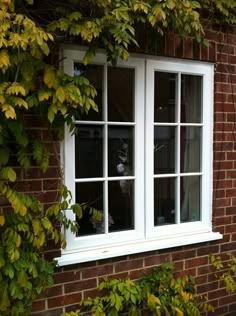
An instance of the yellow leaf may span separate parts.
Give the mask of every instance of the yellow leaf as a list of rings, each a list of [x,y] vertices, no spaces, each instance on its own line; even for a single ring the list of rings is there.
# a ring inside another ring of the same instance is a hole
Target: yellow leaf
[[[16,247],[18,248],[21,244],[21,236],[19,235],[17,235],[16,242]]]
[[[40,102],[43,101],[48,100],[51,96],[52,95],[51,91],[42,90],[38,92],[38,97]]]
[[[2,105],[2,112],[4,112],[5,116],[8,120],[10,118],[12,119],[16,119],[16,114],[14,109],[11,105],[7,104],[3,104],[5,105]]]
[[[4,73],[5,71],[10,65],[10,61],[9,56],[7,50],[3,49],[5,50],[1,50],[0,53],[0,68],[1,68]]]
[[[0,104],[4,104],[5,103],[5,99],[4,96],[0,95]]]
[[[22,94],[20,95],[24,96],[26,95],[26,91],[24,87],[20,84],[18,82],[14,82],[7,88],[6,93],[6,94],[11,95],[15,95]]]
[[[11,97],[10,99],[12,104],[13,102],[15,106],[16,105],[20,107],[25,107],[23,108],[28,109],[28,105],[26,101],[21,98],[17,97]]]
[[[20,212],[21,216],[25,216],[27,212],[27,209],[23,204],[20,209]]]
[[[32,222],[33,229],[34,233],[36,236],[39,235],[42,230],[41,224],[39,220],[37,219],[33,219]]]
[[[3,226],[5,223],[5,216],[4,215],[0,215],[0,226]]]
[[[55,73],[53,68],[49,66],[48,66],[45,68],[44,75],[43,79],[45,84],[50,88],[52,88],[54,85],[56,81],[56,78]]]
[[[65,91],[63,87],[59,87],[56,91],[56,96],[58,100],[62,103],[65,101],[66,96]]]

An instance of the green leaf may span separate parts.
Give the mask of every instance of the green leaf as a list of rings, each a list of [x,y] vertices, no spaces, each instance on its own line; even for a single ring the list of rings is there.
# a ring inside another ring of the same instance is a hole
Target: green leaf
[[[2,312],[6,311],[9,306],[10,306],[10,302],[8,294],[7,285],[7,284],[0,283],[0,311]]]
[[[5,167],[1,169],[0,172],[0,179],[7,180],[12,181],[10,182],[15,182],[16,180],[16,174],[14,170],[10,167]]]
[[[3,165],[7,164],[7,163],[9,159],[9,149],[6,147],[0,147],[0,161]]]
[[[56,92],[56,96],[58,100],[62,103],[65,101],[66,95],[65,91],[63,87],[58,87],[60,88],[57,88]]]

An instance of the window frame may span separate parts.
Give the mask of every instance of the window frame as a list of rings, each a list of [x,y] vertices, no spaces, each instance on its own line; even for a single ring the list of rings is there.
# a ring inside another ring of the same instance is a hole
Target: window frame
[[[109,238],[104,235],[96,235],[85,237],[76,237],[68,230],[63,230],[67,243],[67,247],[63,249],[61,257],[57,258],[59,266],[77,263],[148,251],[168,248],[214,240],[221,239],[223,235],[212,231],[212,185],[213,179],[212,175],[213,169],[213,85],[214,65],[209,63],[143,55],[131,55],[128,61],[119,61],[118,66],[135,67],[135,124],[136,128],[135,137],[135,176],[136,180],[135,193],[135,230],[109,233]],[[201,221],[153,227],[154,208],[153,203],[153,139],[153,118],[153,108],[146,105],[154,103],[154,70],[195,75],[201,75],[203,79],[203,95],[202,106],[203,110],[202,135],[202,181],[204,188],[200,191],[204,194],[201,200],[201,207],[203,216]],[[65,138],[62,144],[62,162],[64,166],[64,182],[75,197],[74,136],[70,135],[68,128],[65,128]],[[85,52],[85,48],[71,46],[62,48],[63,68],[66,73],[73,76],[74,68],[74,62],[81,62]],[[104,51],[99,51],[93,61],[94,64],[108,65]],[[66,213],[69,219],[74,220],[76,216],[69,209]],[[107,153],[107,148],[105,148],[105,156]],[[104,95],[107,93],[105,86]]]

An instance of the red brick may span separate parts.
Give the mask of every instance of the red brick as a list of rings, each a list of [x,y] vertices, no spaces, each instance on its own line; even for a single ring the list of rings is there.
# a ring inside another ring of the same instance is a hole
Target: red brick
[[[223,216],[225,217],[218,217],[213,220],[214,221],[214,225],[217,226],[219,226],[225,224],[231,224],[231,220],[232,221],[230,217]]]
[[[197,274],[197,270],[194,268],[190,269],[185,269],[181,271],[176,271],[175,274],[176,277],[181,277],[186,275],[195,277]]]
[[[185,259],[192,258],[196,257],[196,251],[194,250],[190,250],[186,251],[182,251],[178,252],[172,254],[172,260],[174,261],[181,260]]]
[[[200,285],[208,283],[207,282],[207,278],[208,280],[207,275],[200,275],[202,276],[195,277],[195,281],[196,285]]]
[[[233,181],[229,179],[230,180],[219,180],[217,183],[217,188],[219,189],[223,188],[222,189],[232,188],[233,184]]]
[[[221,180],[225,180],[226,174],[226,172],[225,171],[215,170],[213,172],[214,180],[218,180],[216,181]]]
[[[209,246],[199,248],[197,251],[197,256],[199,257],[205,255],[209,255],[211,253],[218,253],[219,251],[219,246],[215,245],[207,245]]]
[[[213,62],[215,62],[217,58],[216,45],[214,42],[210,42],[209,53],[209,60]]]
[[[232,151],[234,149],[234,145],[233,142],[226,142],[226,141],[222,143],[221,141],[217,142],[214,142],[213,146],[214,148],[214,150],[219,151]]]
[[[36,300],[38,301],[34,301],[32,305],[32,311],[36,312],[37,311],[41,311],[45,309],[45,300]]]
[[[236,231],[236,224],[231,224],[233,225],[227,225],[226,228],[226,233],[235,233]]]
[[[225,215],[225,208],[216,208],[218,209],[214,209],[213,216],[214,217],[219,217],[220,216],[221,217]]]
[[[176,271],[180,271],[181,269],[181,272],[184,268],[184,262],[182,261],[176,261],[178,262],[174,262],[174,270]]]
[[[194,267],[200,266],[208,264],[208,257],[206,256],[202,257],[198,257],[194,259],[192,259],[186,260],[185,264],[185,268],[188,269]]]
[[[183,39],[181,37],[175,36],[175,53],[176,57],[180,57],[179,58],[183,57]]]
[[[113,271],[113,266],[111,265],[103,265],[105,266],[100,266],[87,269],[83,270],[82,273],[82,279],[85,279],[92,278],[104,275],[104,276],[112,273]]]
[[[235,114],[233,113],[227,113],[227,117],[226,115],[227,119],[227,122],[235,122]]]
[[[46,291],[42,293],[42,297],[48,298],[51,297],[62,295],[62,286],[60,285],[58,286],[53,286],[47,289],[46,290]]]
[[[94,279],[82,280],[83,281],[73,282],[65,284],[64,289],[65,289],[65,293],[75,292],[84,290],[91,289],[97,287],[97,281],[95,277]]]
[[[115,272],[120,272],[132,270],[137,269],[139,269],[143,267],[143,259],[137,259],[135,260],[131,260],[123,262],[116,263],[114,267],[115,268]]]
[[[193,58],[193,40],[190,38],[184,38],[184,58],[188,58],[191,59]]]
[[[224,207],[229,206],[231,205],[231,201],[230,198],[223,198],[219,199],[218,198],[215,202],[214,200],[214,207]]]
[[[220,245],[221,252],[225,252],[234,251],[236,250],[236,242],[229,242],[231,243],[227,243]],[[226,229],[227,231],[227,227],[226,225]]]
[[[66,295],[60,296],[58,296],[53,298],[49,298],[48,301],[48,307],[49,309],[62,306],[69,305],[77,303],[81,300],[81,293],[75,293]]]
[[[56,309],[48,310],[41,312],[32,313],[32,316],[57,316],[62,314],[63,312],[62,308],[58,308]]]
[[[229,305],[229,311],[235,311],[236,312],[236,302],[234,303]],[[236,313],[235,313],[235,314],[236,314]]]
[[[214,101],[217,102],[221,102],[222,104],[222,110],[219,112],[221,112],[217,118],[218,119],[214,121],[219,122],[217,121],[222,122],[223,122],[222,118],[224,115],[223,110],[223,106],[226,101],[227,103],[227,95],[222,93],[220,93],[216,91],[214,94]],[[223,76],[220,72],[219,75],[219,76]],[[221,83],[221,80],[220,81]]]
[[[232,239],[232,241],[236,241],[236,233],[231,235]]]
[[[201,59],[207,61],[209,60],[209,48],[207,47],[201,47]]]
[[[197,270],[197,275],[199,276],[205,274],[211,273],[213,270],[214,272],[213,267],[209,266],[201,266],[203,267],[198,267]]]
[[[146,275],[151,273],[153,269],[153,267],[149,267],[144,269],[134,270],[130,271],[129,275],[130,279],[134,280],[138,280],[141,276],[145,274]]]
[[[228,307],[226,306],[221,306],[217,308],[216,307],[213,313],[209,313],[209,315],[207,316],[221,316],[225,315],[226,316],[225,312],[226,313],[227,313],[227,316],[229,316],[227,312],[229,312],[228,311]],[[235,316],[234,314],[233,316]]]
[[[83,292],[83,297],[84,299],[89,298],[94,298],[102,294],[101,293],[98,289],[90,289],[92,290],[88,290]]]
[[[218,83],[223,82],[229,82],[229,74],[215,73],[214,80],[216,82],[220,82]]]
[[[169,56],[174,56],[175,54],[175,35],[173,34],[167,34],[166,37],[166,55]]]
[[[224,297],[219,299],[220,305],[224,305],[236,302],[236,294],[232,294],[234,295],[228,295]]]
[[[214,162],[214,169],[227,170],[233,169],[234,167],[234,162],[232,161],[216,161],[218,162]]]
[[[221,151],[222,152],[214,152],[214,161],[221,161],[226,160],[225,155],[226,157],[226,153]],[[219,124],[221,124],[220,122]]]
[[[41,191],[42,189],[42,180],[37,180],[33,181],[33,180],[31,181],[18,181],[17,184],[17,190],[21,191],[19,192],[24,192],[24,193],[28,192],[32,192]]]
[[[216,282],[209,283],[202,285],[197,286],[197,293],[200,294],[201,294],[209,292],[213,290],[217,290],[219,286],[219,282],[218,281],[214,281]]]
[[[57,273],[54,274],[54,280],[55,284],[64,283],[72,281],[75,281],[80,279],[80,272],[78,271],[63,272],[65,271]]]
[[[224,190],[216,190],[216,192],[214,192],[214,199],[223,198],[227,197],[226,196],[226,191]]]

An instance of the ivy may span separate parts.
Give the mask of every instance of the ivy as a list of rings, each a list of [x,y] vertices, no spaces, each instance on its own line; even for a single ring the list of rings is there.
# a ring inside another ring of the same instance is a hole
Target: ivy
[[[128,60],[130,47],[139,45],[137,30],[144,29],[152,36],[170,31],[185,36],[191,36],[200,43],[204,42],[204,31],[200,17],[201,10],[205,11],[212,23],[235,24],[236,5],[234,0],[164,0],[160,1],[152,0],[69,0],[65,2],[53,0],[0,0],[0,197],[4,202],[0,209],[0,314],[9,315],[26,315],[30,313],[32,301],[46,288],[52,284],[52,276],[55,266],[55,262],[48,262],[40,255],[47,245],[49,240],[65,248],[66,242],[59,226],[64,225],[76,234],[78,225],[66,217],[66,210],[71,209],[80,219],[85,211],[93,215],[95,220],[101,220],[101,211],[90,208],[83,204],[74,204],[70,193],[64,185],[58,187],[58,200],[47,209],[37,197],[24,194],[17,189],[18,173],[35,166],[43,173],[48,170],[50,157],[47,146],[43,142],[39,131],[28,128],[27,119],[29,114],[40,119],[44,127],[53,139],[63,140],[65,123],[69,128],[71,133],[75,133],[74,118],[92,110],[99,111],[95,101],[96,91],[89,81],[81,75],[77,77],[71,77],[60,69],[61,58],[58,54],[60,45],[66,43],[79,43],[88,47],[83,60],[84,65],[89,64],[99,48],[104,48],[108,60],[115,64],[118,58]],[[135,309],[142,297],[140,290],[128,282],[113,284],[113,294],[108,298],[114,311],[120,310],[124,304],[129,304]],[[158,308],[163,305],[163,311],[167,314],[163,301],[152,292],[147,300],[150,308]],[[182,307],[172,302],[172,312],[178,314]],[[183,293],[183,300],[192,301],[189,295]],[[97,299],[97,307],[101,306],[102,302]]]
[[[136,282],[129,279],[105,279],[99,284],[98,289],[101,295],[94,298],[89,298],[82,300],[79,304],[81,308],[76,311],[64,314],[64,316],[88,315],[94,315],[99,316],[106,315],[110,316],[127,315],[133,316],[146,315],[149,310],[149,315],[164,316],[200,316],[201,312],[210,312],[214,311],[213,307],[205,302],[203,297],[199,296],[195,293],[194,278],[190,276],[184,276],[179,278],[175,278],[173,272],[173,265],[170,263],[166,263],[153,268],[152,272],[143,276]]]

